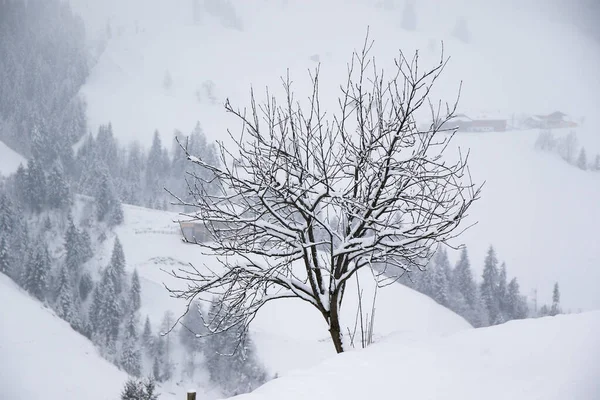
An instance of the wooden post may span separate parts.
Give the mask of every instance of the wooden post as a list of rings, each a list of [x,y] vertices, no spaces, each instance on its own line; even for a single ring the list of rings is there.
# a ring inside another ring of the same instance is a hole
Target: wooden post
[[[187,396],[187,400],[196,400],[196,392],[188,391]]]

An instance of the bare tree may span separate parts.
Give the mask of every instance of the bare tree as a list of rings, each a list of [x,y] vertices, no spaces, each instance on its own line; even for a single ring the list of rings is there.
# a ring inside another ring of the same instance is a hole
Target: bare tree
[[[340,316],[346,284],[361,268],[370,268],[382,286],[390,280],[380,266],[393,266],[403,271],[422,270],[436,247],[459,234],[459,226],[471,204],[478,198],[480,188],[473,185],[467,169],[468,154],[450,162],[441,158],[455,132],[442,127],[453,117],[456,106],[429,103],[429,92],[448,61],[442,54],[439,64],[424,73],[418,69],[418,53],[411,59],[399,53],[391,79],[385,78],[369,54],[373,42],[365,41],[362,51],[355,52],[348,66],[347,81],[340,86],[339,109],[331,116],[321,110],[318,69],[311,75],[312,93],[305,105],[295,100],[289,75],[282,81],[286,96],[282,104],[267,92],[267,100],[260,105],[251,91],[250,111],[236,109],[227,101],[224,107],[244,125],[239,135],[229,133],[236,146],[230,149],[220,142],[220,166],[215,166],[187,152],[188,160],[211,171],[212,180],[191,174],[189,187],[195,201],[187,203],[178,198],[179,203],[196,209],[189,216],[203,223],[212,239],[198,245],[221,261],[219,268],[189,268],[170,272],[187,283],[185,290],[172,289],[172,294],[190,301],[204,294],[218,294],[226,317],[206,325],[216,332],[242,325],[246,329],[262,306],[271,301],[284,298],[297,298],[314,306],[326,321],[336,352],[345,351]],[[427,130],[418,130],[415,111],[429,107],[432,122]]]

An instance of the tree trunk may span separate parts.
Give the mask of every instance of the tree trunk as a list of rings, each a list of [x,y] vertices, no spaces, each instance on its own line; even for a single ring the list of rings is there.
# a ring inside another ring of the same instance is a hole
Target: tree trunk
[[[334,345],[337,353],[341,353],[344,352],[343,344],[342,339],[342,335],[339,318],[338,297],[339,293],[335,293],[331,298],[330,306],[331,310],[329,318],[329,331]]]

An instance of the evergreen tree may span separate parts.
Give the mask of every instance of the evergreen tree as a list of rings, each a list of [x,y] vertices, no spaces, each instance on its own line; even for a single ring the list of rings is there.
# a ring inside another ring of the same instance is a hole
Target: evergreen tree
[[[505,322],[509,319],[507,315],[508,292],[507,289],[507,272],[505,263],[502,263],[499,273],[498,277],[498,281],[497,292],[496,296],[498,300],[500,312],[499,321]]]
[[[137,380],[129,379],[126,383],[122,393],[121,394],[121,400],[157,400],[159,395],[155,393],[156,389],[155,387],[155,383],[153,379],[149,379],[142,381]]]
[[[130,308],[134,311],[138,311],[141,306],[141,288],[138,274],[136,269],[135,269],[132,276],[131,287],[130,292],[130,300],[129,298]]]
[[[31,158],[28,162],[27,175],[27,196],[26,198],[31,209],[37,213],[41,212],[46,203],[47,195],[47,185],[44,172],[39,162],[35,158]]]
[[[549,315],[554,316],[559,314],[562,312],[560,306],[560,296],[559,287],[558,283],[555,283],[553,290],[552,305],[549,312]]]
[[[256,359],[254,346],[249,336],[242,334],[242,327],[235,327],[225,332],[207,336],[203,349],[207,368],[212,381],[220,386],[226,395],[240,394],[252,391],[266,381],[266,374]],[[218,323],[222,305],[213,302],[209,311],[209,318],[212,323]]]
[[[79,281],[79,294],[81,301],[86,301],[88,295],[92,292],[94,285],[92,278],[90,274],[86,272],[84,272],[81,276],[81,277]]]
[[[550,315],[550,311],[547,305],[544,304],[540,309],[539,314],[540,317],[544,317]]]
[[[432,267],[433,267],[431,279],[431,297],[440,304],[447,307],[449,304],[449,287],[448,276],[449,262],[445,250],[440,250],[435,253]]]
[[[524,297],[520,295],[520,291],[518,281],[517,283],[517,278],[513,278],[508,285],[507,294],[507,315],[508,319],[522,319],[526,318],[528,313],[528,309],[526,301]]]
[[[117,225],[123,222],[123,216],[122,205],[117,197],[110,177],[107,171],[103,170],[101,174],[100,182],[96,191],[96,215],[98,221],[103,221],[112,226]]]
[[[141,354],[138,343],[138,338],[136,326],[137,324],[137,316],[135,312],[132,312],[128,317],[124,331],[124,336],[123,345],[121,351],[120,364],[126,372],[130,375],[138,377],[141,375]]]
[[[58,316],[69,323],[73,328],[77,329],[79,326],[79,316],[74,302],[73,293],[69,271],[65,265],[60,270],[55,307]]]
[[[103,272],[101,282],[96,286],[91,306],[89,312],[89,318],[94,336],[96,342],[105,347],[115,346],[119,331],[120,322],[122,311],[118,296],[115,289],[114,269],[109,265]]]
[[[153,352],[154,344],[154,339],[150,322],[149,317],[147,316],[145,321],[144,328],[142,335],[142,345],[145,350],[146,350],[147,354],[151,354]]]
[[[72,276],[77,276],[79,275],[82,262],[82,256],[79,245],[79,241],[80,234],[73,221],[70,211],[67,218],[67,229],[65,233],[64,246],[66,252],[65,261],[65,265]]]
[[[65,176],[62,164],[57,159],[53,164],[48,177],[48,185],[47,202],[50,207],[58,209],[65,209],[70,205],[71,199],[70,188],[66,177]]]
[[[492,246],[490,246],[484,264],[484,268],[482,276],[483,280],[481,284],[481,295],[483,303],[486,307],[490,322],[490,323],[494,325],[499,323],[501,318],[499,301],[497,296],[499,275],[498,268],[498,261],[496,257],[496,254]]]
[[[462,249],[460,258],[454,270],[454,274],[453,279],[455,288],[461,293],[469,307],[474,308],[476,303],[477,288],[473,278],[467,251],[466,247]]]
[[[161,379],[164,381],[171,379],[173,367],[171,357],[171,338],[169,334],[173,326],[174,318],[171,311],[166,311],[161,324],[161,331],[158,336],[157,345],[157,352],[159,359],[161,375]]]
[[[597,172],[600,171],[600,154],[596,155],[594,165],[593,163],[592,169]]]
[[[15,225],[15,211],[12,202],[4,192],[0,192],[0,234],[8,235],[12,233]]]
[[[31,249],[32,253],[27,264],[23,281],[24,288],[41,301],[45,301],[47,290],[47,277],[50,264],[50,260],[47,247],[44,240],[41,239],[36,241],[37,245]]]
[[[114,282],[115,291],[117,295],[121,294],[123,290],[125,279],[125,257],[122,245],[118,237],[116,237],[115,240],[109,268],[111,270],[112,278]]]
[[[205,334],[206,330],[201,312],[199,301],[194,301],[190,306],[188,311],[185,315],[180,323],[182,327],[180,330],[180,339],[182,344],[188,352],[196,352],[200,350],[202,340],[199,336]]]
[[[11,268],[11,264],[9,247],[9,243],[6,235],[0,233],[0,273],[9,274]]]
[[[588,170],[587,159],[586,153],[584,148],[582,148],[579,154],[577,161],[577,167],[582,170]]]

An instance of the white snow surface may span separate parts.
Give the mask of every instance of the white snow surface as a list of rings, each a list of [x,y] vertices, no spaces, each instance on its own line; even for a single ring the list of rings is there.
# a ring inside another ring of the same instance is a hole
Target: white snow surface
[[[0,140],[0,175],[8,176],[15,172],[20,164],[26,165],[26,159],[7,146]]]
[[[6,276],[0,273],[0,322],[0,399],[13,400],[26,400],[35,399],[52,400],[67,399],[112,400],[118,399],[127,375],[112,364],[102,358],[90,341],[76,332],[44,305],[33,299]]]
[[[328,359],[313,368],[294,372],[269,382],[251,393],[235,398],[240,400],[313,399],[351,400],[408,398],[412,400],[454,399],[459,400],[499,399],[529,400],[598,399],[600,394],[600,346],[597,339],[600,334],[600,312],[585,313],[529,320],[512,321],[495,327],[469,330],[441,336],[407,336],[403,334],[391,335],[382,342],[365,349],[346,353]]]

